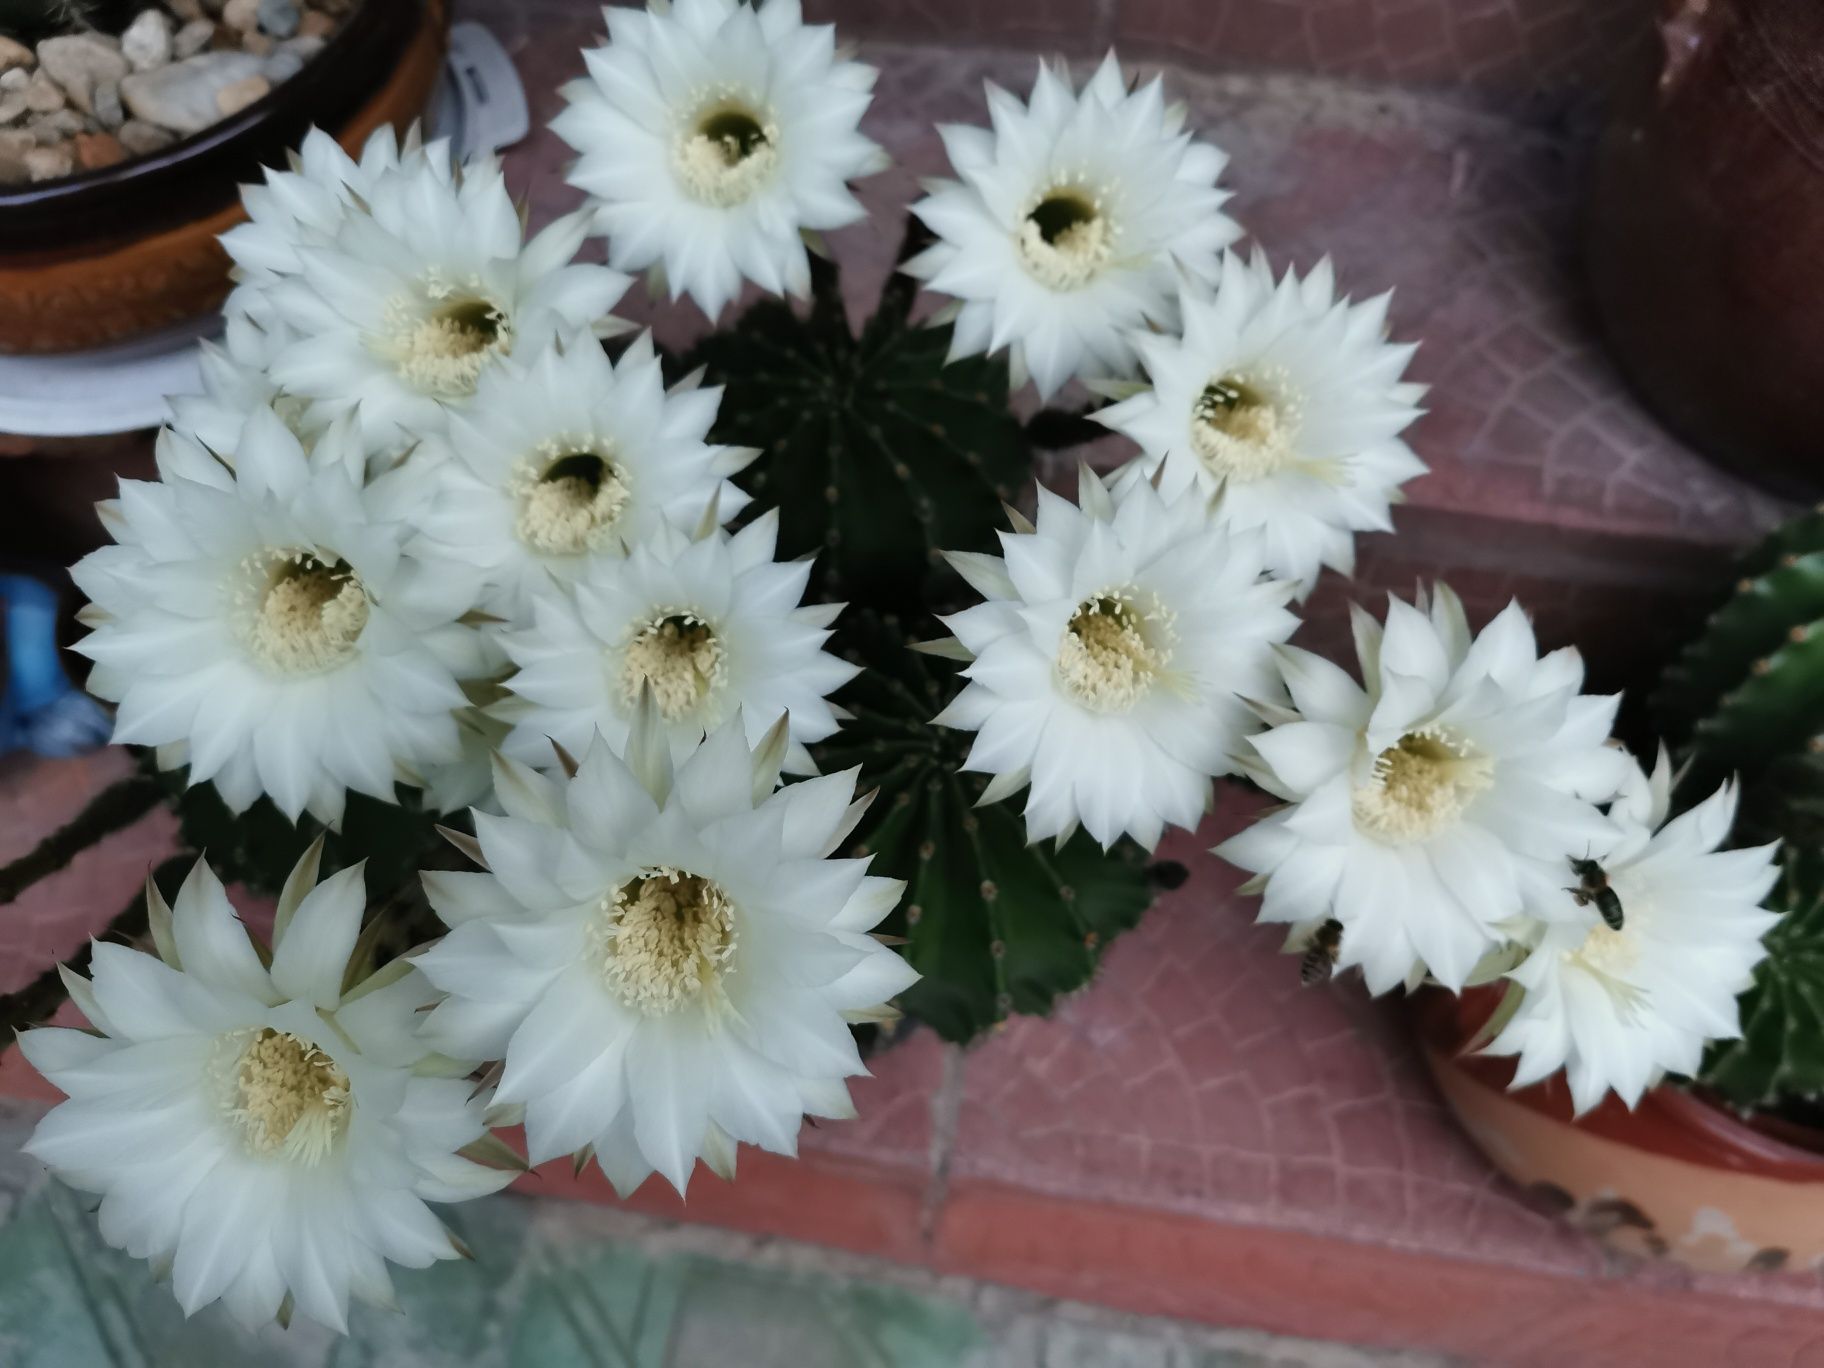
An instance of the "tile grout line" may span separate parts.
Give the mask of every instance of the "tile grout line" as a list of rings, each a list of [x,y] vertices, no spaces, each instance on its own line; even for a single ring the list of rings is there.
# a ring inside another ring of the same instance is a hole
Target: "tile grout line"
[[[920,1238],[928,1246],[933,1242],[937,1223],[948,1194],[949,1171],[953,1155],[963,1092],[964,1055],[961,1045],[945,1045],[942,1079],[931,1097],[930,1179],[920,1210]]]

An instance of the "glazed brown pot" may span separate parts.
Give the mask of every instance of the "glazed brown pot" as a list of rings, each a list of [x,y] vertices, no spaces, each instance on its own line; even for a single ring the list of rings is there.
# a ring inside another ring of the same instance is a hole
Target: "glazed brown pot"
[[[1499,998],[1491,990],[1473,990],[1460,998],[1433,988],[1413,999],[1413,1015],[1428,1064],[1452,1113],[1495,1166],[1522,1188],[1531,1203],[1550,1209],[1627,1255],[1668,1260],[1706,1271],[1816,1267],[1824,1262],[1824,1134],[1793,1125],[1752,1126],[1734,1113],[1687,1090],[1667,1085],[1651,1090],[1631,1112],[1614,1096],[1575,1121],[1562,1074],[1510,1093],[1514,1061],[1462,1053]]]
[[[229,290],[228,260],[215,237],[242,220],[238,185],[259,178],[262,167],[281,164],[313,124],[334,131],[345,147],[356,148],[383,122],[403,126],[424,113],[441,71],[447,28],[446,0],[368,0],[305,68],[245,111],[159,152],[92,172],[0,193],[0,352],[66,352],[117,342],[201,317],[217,309]]]
[[[1716,461],[1776,489],[1803,497],[1824,492],[1824,217],[1824,4],[1817,0],[1661,0],[1663,46],[1622,92],[1598,154],[1588,240],[1589,269],[1599,309],[1617,360],[1646,401],[1670,428]]]

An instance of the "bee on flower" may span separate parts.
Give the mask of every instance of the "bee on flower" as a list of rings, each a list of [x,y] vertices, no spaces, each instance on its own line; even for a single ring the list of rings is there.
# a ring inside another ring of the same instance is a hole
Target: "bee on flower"
[[[1740,790],[1732,783],[1671,818],[1672,763],[1663,749],[1652,772],[1632,764],[1609,814],[1618,831],[1610,841],[1572,859],[1595,865],[1614,902],[1613,921],[1590,904],[1581,917],[1538,923],[1523,936],[1527,954],[1506,976],[1515,996],[1486,1052],[1518,1059],[1513,1085],[1520,1088],[1563,1068],[1577,1112],[1587,1111],[1611,1091],[1630,1107],[1667,1074],[1696,1075],[1708,1042],[1741,1036],[1737,998],[1753,981],[1755,968],[1768,954],[1762,939],[1780,917],[1762,906],[1777,880],[1776,844],[1724,850],[1735,823]]]
[[[1608,743],[1618,699],[1582,695],[1583,665],[1575,650],[1538,653],[1530,624],[1516,602],[1473,634],[1458,596],[1441,583],[1413,604],[1390,596],[1384,625],[1356,608],[1354,622],[1361,683],[1333,663],[1297,647],[1281,646],[1276,657],[1292,707],[1268,710],[1272,725],[1246,739],[1241,770],[1285,804],[1217,848],[1217,853],[1255,876],[1246,887],[1263,895],[1260,920],[1295,924],[1333,919],[1342,926],[1337,966],[1360,968],[1376,994],[1429,977],[1459,990],[1486,955],[1500,948],[1513,927],[1532,921],[1581,921],[1586,915],[1567,891],[1567,852],[1607,846],[1615,828],[1603,811],[1624,779],[1627,757]]]

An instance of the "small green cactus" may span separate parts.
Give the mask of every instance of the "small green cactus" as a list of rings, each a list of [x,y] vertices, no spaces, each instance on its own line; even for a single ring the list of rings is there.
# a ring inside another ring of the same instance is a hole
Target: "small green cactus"
[[[728,386],[714,439],[762,452],[740,479],[756,500],[779,508],[781,556],[818,555],[813,589],[824,596],[913,611],[923,604],[955,600],[961,585],[940,556],[944,550],[993,550],[1001,503],[1018,496],[1030,481],[1033,457],[1021,426],[1008,409],[1008,375],[1004,362],[975,356],[946,364],[951,329],[914,326],[908,320],[911,291],[897,281],[888,285],[879,310],[858,338],[850,331],[830,267],[821,271],[816,306],[803,318],[783,301],[768,300],[750,309],[734,326],[704,341],[685,365],[706,367],[709,380]]]
[[[1742,1038],[1713,1045],[1697,1081],[1744,1109],[1818,1099],[1824,1092],[1824,849],[1789,844],[1783,852],[1781,880],[1766,905],[1785,914],[1765,938],[1769,953],[1757,971],[1754,986],[1740,999]]]
[[[1662,679],[1652,699],[1653,718],[1684,766],[1677,797],[1685,804],[1702,798],[1732,776],[1741,776],[1744,792],[1735,838],[1738,845],[1782,839],[1781,879],[1766,906],[1785,915],[1766,937],[1768,952],[1741,1004],[1742,1037],[1712,1046],[1697,1081],[1742,1109],[1810,1104],[1824,1093],[1824,507],[1778,528],[1738,562],[1731,591]]]
[[[1734,773],[1752,782],[1776,768],[1791,769],[1824,752],[1824,508],[1779,528],[1740,563],[1732,593],[1666,674],[1651,703],[1656,723],[1688,767],[1683,792],[1698,797]]]
[[[925,977],[901,997],[907,1011],[952,1041],[965,1042],[1016,1013],[1047,1013],[1058,997],[1088,983],[1110,941],[1137,922],[1153,898],[1146,853],[1126,840],[1107,855],[1081,832],[1061,848],[1028,845],[1021,815],[1007,802],[976,808],[986,777],[958,773],[972,738],[928,722],[960,687],[955,664],[911,650],[895,620],[851,609],[835,643],[844,654],[868,668],[838,696],[854,717],[814,754],[825,773],[861,765],[861,788],[879,790],[871,808],[852,838],[849,853],[874,855],[873,872],[906,880],[907,895],[880,931],[907,939],[906,958]]]

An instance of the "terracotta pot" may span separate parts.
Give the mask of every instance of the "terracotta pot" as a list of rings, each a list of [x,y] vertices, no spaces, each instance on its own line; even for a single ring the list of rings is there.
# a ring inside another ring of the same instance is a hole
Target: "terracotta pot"
[[[1623,1254],[1674,1261],[1705,1272],[1814,1267],[1824,1263],[1824,1134],[1784,1124],[1778,1136],[1687,1090],[1667,1085],[1651,1091],[1632,1112],[1612,1097],[1576,1121],[1562,1076],[1510,1093],[1513,1061],[1461,1053],[1499,995],[1476,989],[1460,998],[1432,989],[1415,998],[1413,1012],[1426,1059],[1448,1106],[1493,1164],[1523,1189],[1529,1201],[1561,1215]]]
[[[263,166],[280,164],[312,124],[330,129],[352,150],[383,122],[403,127],[425,111],[441,71],[447,26],[446,0],[368,0],[311,63],[260,101],[222,123],[156,153],[93,172],[0,193],[0,352],[60,352],[109,344],[197,318],[217,309],[229,290],[229,261],[215,237],[244,218],[238,199],[239,184],[259,178]]]
[[[1784,492],[1809,496],[1824,490],[1824,253],[1824,4],[1817,0],[1663,0],[1663,50],[1630,80],[1599,149],[1588,239],[1589,268],[1600,313],[1617,359],[1648,404],[1671,429],[1719,463]]]

